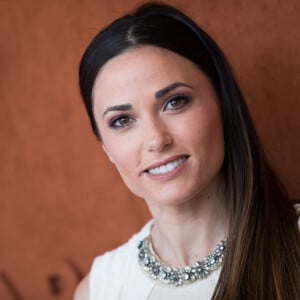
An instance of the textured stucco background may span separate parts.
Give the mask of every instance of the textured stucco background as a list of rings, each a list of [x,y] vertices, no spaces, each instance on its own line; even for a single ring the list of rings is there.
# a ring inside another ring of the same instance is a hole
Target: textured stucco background
[[[0,0],[0,126],[1,130],[0,151],[0,300],[31,300],[70,299],[77,281],[88,270],[94,256],[122,243],[150,217],[142,201],[131,195],[121,182],[117,173],[105,156],[100,145],[93,136],[79,95],[77,73],[78,62],[87,44],[100,28],[120,15],[132,9],[142,1],[100,0]],[[296,0],[224,0],[220,1],[214,0],[176,0],[167,2],[182,8],[216,39],[229,58],[242,88],[268,157],[290,194],[291,198],[300,199],[299,167],[300,163],[300,41],[299,37],[300,19],[300,1]]]

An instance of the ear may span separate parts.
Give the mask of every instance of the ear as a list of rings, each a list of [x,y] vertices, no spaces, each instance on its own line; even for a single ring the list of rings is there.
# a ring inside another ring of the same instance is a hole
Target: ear
[[[102,147],[104,151],[108,157],[110,161],[114,164],[114,162],[112,158],[108,152],[104,144],[102,142]]]

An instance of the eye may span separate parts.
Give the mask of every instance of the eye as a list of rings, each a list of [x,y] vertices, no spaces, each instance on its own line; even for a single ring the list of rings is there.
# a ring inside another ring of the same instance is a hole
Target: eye
[[[174,96],[166,102],[165,107],[164,105],[164,110],[177,110],[182,108],[186,106],[190,101],[190,97],[182,95],[177,95],[179,96]]]
[[[132,117],[124,115],[125,116],[120,116],[112,119],[109,123],[109,127],[116,129],[127,127],[135,120]]]

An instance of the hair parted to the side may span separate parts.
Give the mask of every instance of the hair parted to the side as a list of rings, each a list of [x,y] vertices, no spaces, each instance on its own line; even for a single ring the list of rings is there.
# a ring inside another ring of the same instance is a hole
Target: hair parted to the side
[[[245,103],[227,62],[222,52],[213,40],[196,24],[179,10],[164,4],[149,3],[140,7],[132,14],[128,14],[109,25],[96,36],[88,47],[81,60],[79,75],[81,93],[95,134],[100,140],[100,133],[94,118],[92,92],[95,79],[99,71],[106,62],[131,48],[149,45],[165,48],[178,54],[195,63],[210,79],[217,93],[222,116],[225,147],[225,156],[223,171],[226,188],[225,198],[228,203],[230,217],[229,248],[223,266],[220,278],[214,293],[213,299],[231,300],[300,299],[300,242],[295,211],[267,162]]]

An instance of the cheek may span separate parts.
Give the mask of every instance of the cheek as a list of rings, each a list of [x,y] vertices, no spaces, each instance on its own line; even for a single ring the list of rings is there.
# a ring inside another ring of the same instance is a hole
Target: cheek
[[[109,157],[113,163],[117,166],[121,166],[126,165],[126,160],[125,158],[128,154],[128,152],[125,146],[119,144],[115,145],[112,143],[110,143],[106,145],[106,151]]]
[[[130,170],[134,165],[133,160],[135,156],[136,158],[135,151],[132,146],[135,143],[121,142],[117,139],[110,137],[104,135],[103,139],[105,150],[107,154],[110,159],[115,165],[118,170],[122,176],[126,176],[126,172]]]
[[[200,151],[205,154],[206,159],[210,160],[214,160],[216,162],[223,161],[224,155],[224,145],[223,130],[221,118],[219,112],[218,107],[209,107],[209,109],[199,111],[195,111],[193,116],[190,117],[187,126],[188,130],[186,130],[184,137],[187,143],[193,144],[196,152]]]
[[[178,132],[183,136],[195,142],[195,144],[198,140],[201,144],[203,142],[216,141],[220,139],[223,140],[223,132],[222,123],[218,107],[217,105],[212,105],[204,107],[199,107],[196,109],[192,110],[190,114],[186,116],[184,122],[184,126],[178,126]],[[182,125],[179,121],[177,124]]]
[[[221,168],[224,158],[224,142],[223,129],[221,119],[218,113],[209,119],[204,130],[203,137],[205,139],[206,143],[207,158],[213,168]]]
[[[126,142],[120,143],[119,141],[115,143],[111,141],[105,145],[107,154],[108,154],[111,160],[114,164],[127,188],[134,194],[140,197],[143,197],[143,193],[140,192],[139,184],[137,184],[138,172],[137,166],[138,164],[138,157],[136,151],[137,150],[130,145],[133,143]]]

